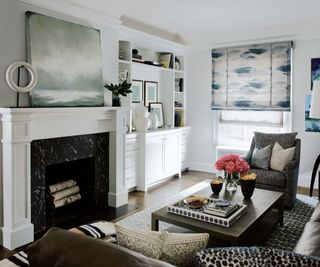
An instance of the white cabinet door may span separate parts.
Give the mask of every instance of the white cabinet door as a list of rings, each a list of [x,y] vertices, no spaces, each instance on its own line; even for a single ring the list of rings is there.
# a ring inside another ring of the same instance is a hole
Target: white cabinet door
[[[180,153],[180,134],[169,134],[164,136],[164,177],[167,177],[180,173],[181,168]]]
[[[146,183],[147,185],[155,182],[163,178],[163,173],[164,175],[163,169],[164,165],[163,158],[163,151],[164,153],[163,144],[163,136],[153,136],[151,137],[147,137],[146,140],[146,145],[145,152],[146,150],[145,161],[145,171],[146,169],[145,175]]]
[[[127,189],[130,189],[139,185],[139,181],[138,181],[140,170],[139,139],[140,138],[134,137],[127,137],[126,141],[125,158],[125,164],[124,162],[125,169],[124,173],[125,177],[125,184]]]

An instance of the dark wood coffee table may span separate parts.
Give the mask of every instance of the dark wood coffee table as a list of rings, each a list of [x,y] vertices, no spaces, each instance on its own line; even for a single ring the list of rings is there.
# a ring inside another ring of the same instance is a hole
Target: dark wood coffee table
[[[247,205],[247,211],[230,227],[225,227],[200,221],[190,218],[174,214],[167,212],[166,207],[164,207],[152,213],[152,230],[157,231],[159,230],[159,221],[161,221],[192,230],[196,232],[202,232],[209,233],[210,235],[211,244],[224,245],[259,245],[270,232],[273,227],[278,223],[283,224],[283,193],[259,189],[255,189],[254,193],[251,199],[244,199],[240,187],[236,192],[232,193],[226,192],[223,189],[218,196],[212,193],[210,186],[200,191],[194,193],[193,195],[214,198],[224,199]]]

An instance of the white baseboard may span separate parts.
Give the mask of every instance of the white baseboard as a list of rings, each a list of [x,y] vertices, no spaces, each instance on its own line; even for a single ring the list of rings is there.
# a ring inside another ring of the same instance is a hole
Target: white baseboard
[[[3,227],[2,230],[3,242],[3,246],[8,249],[13,250],[21,246],[29,243],[34,241],[34,228],[33,224],[29,223],[31,224],[23,225],[22,227],[14,229],[7,229]]]
[[[108,198],[108,205],[112,207],[117,208],[122,206],[128,204],[128,193],[126,190],[125,192],[117,193],[117,194],[110,192],[109,191]]]
[[[301,173],[299,174],[298,185],[298,186],[305,187],[310,187],[312,172],[310,171],[311,172],[307,172]],[[318,176],[317,174],[314,186],[314,188],[318,188]]]
[[[190,162],[189,167],[190,170],[199,171],[210,173],[216,173],[216,171],[213,163],[199,162]]]

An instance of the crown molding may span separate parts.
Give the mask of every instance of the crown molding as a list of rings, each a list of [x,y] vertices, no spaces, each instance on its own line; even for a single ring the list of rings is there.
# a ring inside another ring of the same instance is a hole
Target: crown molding
[[[186,46],[183,44],[166,39],[155,35],[134,29],[127,26],[121,25],[120,29],[119,38],[125,40],[129,40],[133,43],[137,45],[141,45],[145,48],[146,48],[165,51],[169,49],[173,52],[178,53],[184,53],[186,50]]]
[[[92,9],[84,7],[80,5],[76,5],[67,1],[61,0],[52,0],[48,1],[38,0],[18,0],[32,5],[50,10],[67,15],[74,17],[83,19],[95,24],[100,25],[106,26],[118,29],[121,25],[121,21],[108,15],[101,12],[96,11]]]
[[[231,32],[218,33],[213,36],[210,36],[206,38],[201,38],[195,39],[189,42],[187,46],[188,51],[199,51],[208,50],[221,47],[229,47],[241,45],[245,45],[261,43],[275,42],[292,40],[295,41],[299,41],[316,40],[320,39],[320,28],[316,25],[310,25],[309,27],[303,26],[298,27],[297,25],[284,25],[282,26],[249,30],[245,31]]]
[[[166,51],[169,47],[172,52],[179,53],[184,53],[186,50],[186,46],[182,44],[163,38],[152,34],[141,31],[125,26],[121,25],[120,29],[119,38],[124,40],[128,40],[135,44],[136,45],[141,45],[145,48]]]

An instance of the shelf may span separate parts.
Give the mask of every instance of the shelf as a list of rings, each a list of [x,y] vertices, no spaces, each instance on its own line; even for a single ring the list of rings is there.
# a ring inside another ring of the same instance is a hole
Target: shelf
[[[131,62],[127,60],[123,60],[119,59],[118,62],[122,64],[126,64],[131,65]]]
[[[182,70],[175,70],[177,69],[173,70],[177,73],[179,73],[183,74],[185,72]]]
[[[147,64],[135,62],[132,62],[132,65],[137,66],[148,68],[155,69],[160,69],[158,70],[173,72],[174,70],[172,69],[160,67]]]

